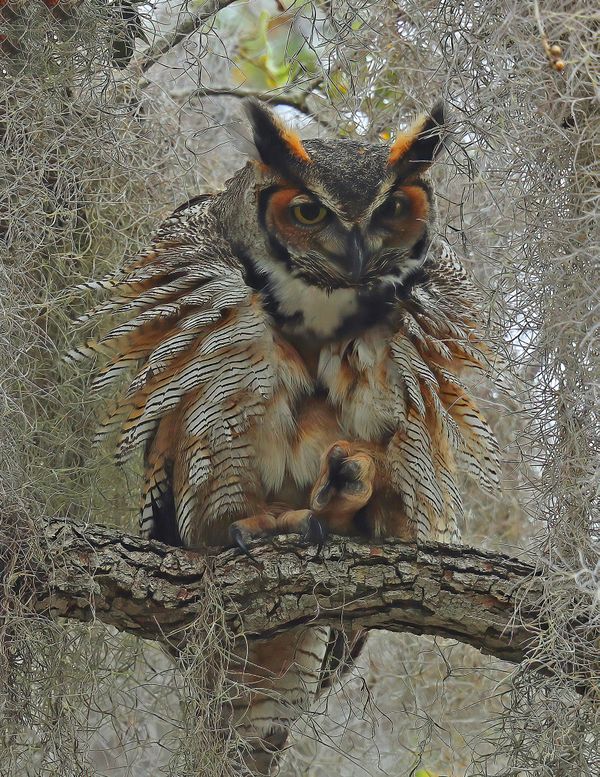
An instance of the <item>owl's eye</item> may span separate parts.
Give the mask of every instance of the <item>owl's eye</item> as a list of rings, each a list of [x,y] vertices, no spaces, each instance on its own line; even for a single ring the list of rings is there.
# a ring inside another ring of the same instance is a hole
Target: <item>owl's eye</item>
[[[308,202],[296,205],[291,208],[292,215],[295,221],[304,226],[311,226],[316,225],[324,221],[328,214],[328,210],[319,204],[312,202]]]
[[[386,219],[391,219],[400,217],[406,214],[408,207],[408,199],[403,195],[395,195],[391,197],[382,205],[377,209],[376,214],[379,218]]]

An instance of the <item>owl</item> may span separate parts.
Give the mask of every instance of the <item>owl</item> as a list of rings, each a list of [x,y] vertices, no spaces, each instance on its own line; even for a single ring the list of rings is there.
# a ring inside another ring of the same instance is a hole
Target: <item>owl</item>
[[[95,286],[110,289],[112,296],[88,315],[121,314],[122,322],[78,352],[80,356],[101,354],[106,359],[93,384],[101,390],[127,377],[127,386],[99,432],[100,439],[117,432],[119,461],[143,446],[145,466],[140,528],[143,536],[190,548],[232,544],[247,552],[250,539],[294,531],[322,544],[330,534],[457,542],[462,508],[458,472],[473,474],[485,489],[494,490],[499,482],[498,448],[494,436],[463,379],[494,373],[495,354],[482,337],[477,293],[455,254],[435,233],[435,195],[427,173],[444,145],[444,111],[441,103],[388,145],[351,140],[302,140],[261,103],[250,100],[246,109],[252,132],[251,160],[218,193],[202,195],[180,206],[160,228],[149,249]],[[272,772],[294,718],[318,688],[321,669],[335,639],[328,628],[303,628],[252,646],[237,670],[248,691],[233,703],[232,722],[248,743],[243,763],[256,775]]]

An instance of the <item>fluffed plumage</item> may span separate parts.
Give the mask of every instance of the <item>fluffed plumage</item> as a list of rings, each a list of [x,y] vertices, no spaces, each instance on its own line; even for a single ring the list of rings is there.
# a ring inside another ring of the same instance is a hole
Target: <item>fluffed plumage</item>
[[[180,207],[160,228],[149,249],[111,277],[90,285],[109,289],[112,296],[85,317],[123,314],[123,322],[73,354],[76,359],[99,353],[106,361],[93,386],[103,390],[130,374],[130,383],[100,429],[99,439],[117,432],[119,462],[143,445],[146,469],[141,512],[142,535],[189,547],[228,543],[231,524],[261,514],[275,518],[285,510],[313,509],[335,532],[458,542],[462,505],[457,473],[473,474],[484,489],[495,490],[500,479],[496,439],[462,379],[470,374],[493,375],[497,360],[481,334],[477,292],[451,249],[433,235],[435,203],[426,172],[443,144],[443,109],[439,106],[388,148],[349,141],[302,141],[258,103],[248,107],[258,158],[239,171],[219,194],[202,196]],[[265,669],[288,678],[283,684],[302,706],[315,689],[316,672],[330,636],[322,630],[288,634],[287,646],[301,641],[314,660],[290,678],[291,662],[284,667],[267,646],[256,648]],[[263,713],[235,718],[249,738],[264,739],[252,764],[258,773],[284,743],[290,718],[271,704],[268,724]],[[359,510],[338,495],[332,502],[346,456],[357,479],[371,477]],[[251,708],[269,705],[263,696],[253,694]]]

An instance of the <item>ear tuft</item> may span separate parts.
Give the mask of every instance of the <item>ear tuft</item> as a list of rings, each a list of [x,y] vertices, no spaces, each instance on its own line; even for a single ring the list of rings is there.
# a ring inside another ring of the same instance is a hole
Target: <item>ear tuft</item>
[[[398,168],[398,175],[409,176],[417,176],[429,168],[443,147],[445,136],[444,125],[446,121],[446,114],[444,102],[440,100],[435,104],[430,113],[417,120],[407,132],[401,133],[391,147],[388,162],[388,166]]]
[[[300,138],[297,134],[287,127],[267,108],[256,99],[247,99],[245,103],[245,110],[252,128],[255,147],[262,162],[272,168],[283,173],[287,172],[291,163],[310,163],[311,159]]]
[[[441,98],[434,105],[429,113],[429,117],[434,124],[441,127],[444,125],[447,119],[445,103]]]

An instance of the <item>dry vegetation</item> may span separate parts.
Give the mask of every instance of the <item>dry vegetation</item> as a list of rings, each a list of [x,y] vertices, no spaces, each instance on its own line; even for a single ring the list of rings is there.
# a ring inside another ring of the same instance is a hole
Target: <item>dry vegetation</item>
[[[442,94],[452,110],[454,146],[436,173],[440,199],[440,230],[470,264],[489,300],[490,328],[502,340],[515,377],[515,397],[507,401],[481,386],[504,451],[505,493],[492,504],[471,490],[468,541],[527,555],[544,570],[547,584],[540,610],[551,628],[535,634],[535,653],[517,669],[483,657],[471,648],[408,635],[376,634],[361,657],[362,671],[349,676],[306,720],[281,774],[408,775],[423,767],[453,777],[466,775],[597,776],[600,772],[599,524],[598,509],[598,158],[599,13],[593,0],[450,2],[446,0],[205,3],[200,23],[174,0],[137,5],[150,49],[138,37],[138,52],[129,62],[127,19],[118,12],[119,4],[63,2],[52,12],[41,2],[2,5],[0,78],[2,99],[2,213],[0,217],[0,559],[5,593],[0,601],[0,774],[61,775],[229,774],[223,749],[236,744],[211,735],[218,726],[218,694],[207,704],[207,686],[226,691],[227,635],[220,620],[219,590],[214,590],[185,657],[176,665],[155,646],[95,625],[53,622],[30,615],[27,581],[44,557],[43,515],[134,526],[137,492],[136,467],[117,476],[108,452],[90,448],[97,410],[83,376],[61,362],[61,354],[84,335],[72,321],[89,306],[93,295],[74,287],[112,269],[144,243],[164,214],[186,197],[218,186],[243,160],[222,128],[239,116],[239,94],[251,92],[286,106],[286,114],[304,124],[305,135],[364,134],[376,143]],[[186,32],[174,46],[176,25]],[[261,27],[261,9],[272,24]]]

